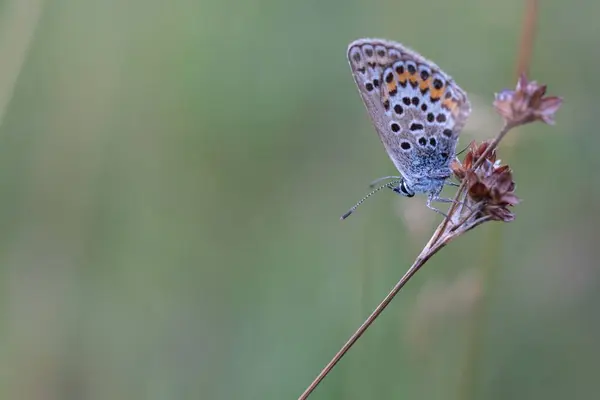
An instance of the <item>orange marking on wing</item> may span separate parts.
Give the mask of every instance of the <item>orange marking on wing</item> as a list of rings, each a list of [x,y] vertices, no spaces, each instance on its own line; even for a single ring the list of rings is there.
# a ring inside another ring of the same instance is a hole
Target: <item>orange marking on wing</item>
[[[420,80],[418,75],[416,74],[411,74],[413,75],[409,75],[409,79],[411,83],[412,84],[416,83]]]
[[[431,98],[438,99],[442,96],[445,90],[445,87],[442,86],[440,89],[436,89],[433,84],[433,82],[432,80],[429,86]]]
[[[398,74],[396,73],[397,76],[399,81],[402,83],[405,83],[409,76],[409,74],[405,69],[403,73],[402,74]]]
[[[447,98],[449,99],[445,99],[442,104],[450,110],[452,114],[456,114],[454,113],[456,112],[458,107],[458,103],[453,99],[451,98]]]
[[[425,80],[420,80],[419,86],[421,90],[423,90],[427,89],[430,85],[430,78],[429,78]]]
[[[397,86],[395,81],[393,81],[389,83],[386,83],[388,93],[393,91],[397,90]]]

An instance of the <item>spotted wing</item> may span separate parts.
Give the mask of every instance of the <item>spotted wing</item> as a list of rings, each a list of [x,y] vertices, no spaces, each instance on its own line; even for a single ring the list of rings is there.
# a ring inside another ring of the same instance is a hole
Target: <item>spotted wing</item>
[[[442,166],[446,168],[455,153],[456,142],[470,112],[470,106],[466,93],[445,73],[436,65],[416,52],[398,43],[379,39],[359,39],[349,45],[347,54],[354,79],[358,87],[360,94],[382,142],[395,166],[404,176],[435,173],[435,169]]]

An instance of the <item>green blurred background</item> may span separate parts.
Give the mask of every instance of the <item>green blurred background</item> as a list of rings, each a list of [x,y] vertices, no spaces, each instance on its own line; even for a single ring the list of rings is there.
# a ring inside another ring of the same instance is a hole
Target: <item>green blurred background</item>
[[[494,92],[513,85],[525,2],[517,0],[328,1],[88,0],[0,0],[0,399],[295,399],[410,265],[440,218],[427,210],[422,197],[407,199],[385,192],[371,199],[349,219],[340,223],[339,216],[364,194],[371,179],[396,173],[374,132],[352,80],[345,56],[347,43],[359,37],[384,37],[406,43],[443,67],[471,95],[474,111],[458,146],[492,136],[502,123],[491,107]],[[566,98],[555,127],[534,124],[513,132],[501,147],[500,157],[514,168],[521,202],[515,223],[483,225],[442,251],[417,275],[313,395],[313,399],[596,399],[600,388],[600,275],[598,257],[600,138],[597,132],[600,55],[600,2],[592,1],[541,0],[530,77],[549,84],[549,92]]]

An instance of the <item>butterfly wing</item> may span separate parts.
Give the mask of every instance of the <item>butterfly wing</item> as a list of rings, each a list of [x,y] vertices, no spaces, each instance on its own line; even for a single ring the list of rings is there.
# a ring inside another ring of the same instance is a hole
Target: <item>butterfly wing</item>
[[[456,142],[470,112],[470,105],[465,92],[446,74],[436,65],[416,52],[398,43],[379,39],[359,39],[349,45],[347,54],[353,76],[362,99],[390,158],[405,179],[445,173],[455,154]]]

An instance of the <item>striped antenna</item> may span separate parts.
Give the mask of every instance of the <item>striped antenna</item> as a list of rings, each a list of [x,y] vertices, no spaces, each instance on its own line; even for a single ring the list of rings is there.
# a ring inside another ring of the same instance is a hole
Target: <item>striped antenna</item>
[[[389,182],[375,189],[369,193],[365,196],[350,209],[350,210],[340,217],[340,220],[344,220],[348,217],[367,199],[376,193],[385,188],[391,188],[395,185],[401,182],[400,180],[394,180],[396,181]]]

